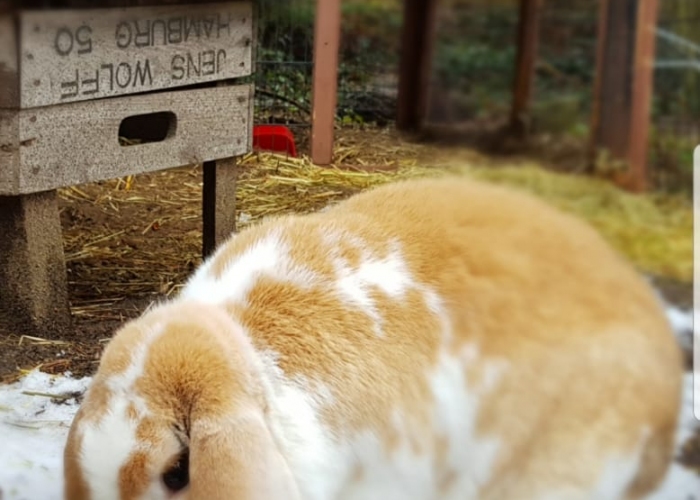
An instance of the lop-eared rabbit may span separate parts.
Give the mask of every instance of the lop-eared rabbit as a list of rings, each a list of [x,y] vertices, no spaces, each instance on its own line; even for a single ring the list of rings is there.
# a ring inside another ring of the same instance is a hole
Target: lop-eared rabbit
[[[453,176],[395,182],[357,194],[319,213],[272,218],[233,235],[195,271],[178,297],[162,302],[121,327],[106,347],[97,372],[73,422],[64,452],[66,500],[546,500],[609,500],[643,498],[659,485],[671,461],[681,398],[682,357],[661,305],[647,282],[588,225],[524,193]]]

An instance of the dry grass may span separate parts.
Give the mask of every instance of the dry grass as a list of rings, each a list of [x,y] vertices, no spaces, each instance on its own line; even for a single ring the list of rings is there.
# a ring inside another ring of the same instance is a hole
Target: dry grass
[[[593,224],[620,250],[644,271],[683,280],[692,279],[692,211],[689,203],[678,199],[630,195],[601,180],[550,172],[532,164],[498,162],[466,150],[448,150],[408,143],[389,131],[369,131],[342,131],[338,139],[334,164],[328,167],[314,166],[307,157],[293,158],[267,153],[251,153],[240,161],[237,194],[238,227],[243,228],[265,217],[288,212],[304,213],[316,210],[367,188],[401,178],[435,175],[450,172],[526,189],[562,208],[582,216]],[[120,320],[135,310],[129,299],[152,295],[168,296],[175,292],[200,260],[202,175],[198,165],[186,168],[61,190],[66,252],[71,274],[74,313],[78,316]]]
[[[134,301],[145,297],[173,295],[200,261],[202,172],[199,165],[59,190],[66,254],[74,315],[79,318],[120,320],[134,313]],[[336,151],[336,164],[329,167],[315,167],[307,157],[293,158],[267,153],[252,153],[240,159],[237,189],[237,224],[240,229],[265,217],[288,212],[304,213],[316,210],[369,187],[399,178],[432,174],[436,169],[419,166],[417,158],[420,147],[401,144],[390,134],[352,134],[339,138]]]

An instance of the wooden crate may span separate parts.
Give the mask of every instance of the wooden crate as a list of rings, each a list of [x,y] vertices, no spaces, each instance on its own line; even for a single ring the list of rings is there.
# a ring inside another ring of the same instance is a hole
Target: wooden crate
[[[6,238],[0,241],[0,308],[15,330],[60,329],[70,324],[62,243],[55,190],[62,187],[199,163],[204,165],[203,209],[204,213],[203,253],[209,254],[217,243],[235,229],[235,158],[252,150],[253,86],[239,81],[253,72],[254,24],[252,1],[212,2],[142,1],[123,2],[35,1],[16,2],[0,0],[0,230]],[[137,141],[123,141],[124,135]]]
[[[233,87],[221,86],[183,91],[169,91],[21,110],[0,110],[0,154],[0,195],[18,195],[55,189],[61,187],[110,179],[117,177],[238,156],[247,153],[252,147],[250,128],[252,104],[251,85],[238,85]],[[140,144],[127,145],[119,140],[120,127],[130,118],[142,119],[162,122],[161,127],[151,127],[151,132],[158,136],[158,128],[164,128],[164,139]]]

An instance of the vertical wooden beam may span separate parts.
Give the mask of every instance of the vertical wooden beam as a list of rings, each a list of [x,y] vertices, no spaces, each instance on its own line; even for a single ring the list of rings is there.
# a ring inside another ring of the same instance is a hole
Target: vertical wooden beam
[[[589,164],[591,171],[598,153],[597,148],[600,136],[603,86],[603,72],[606,61],[606,50],[608,43],[608,22],[609,0],[599,0],[596,48],[596,64],[595,68],[592,95],[590,126]]]
[[[510,128],[513,133],[519,136],[525,135],[528,130],[528,124],[527,115],[533,90],[539,33],[539,22],[542,0],[520,0],[519,23],[516,41],[517,53],[510,121]]]
[[[422,127],[428,108],[431,73],[436,31],[438,0],[404,0],[403,24],[402,31],[397,104],[397,129],[404,131],[417,131]]]
[[[51,191],[19,196],[0,197],[0,295],[0,319],[9,332],[30,332],[35,335],[48,336],[64,334],[71,322],[67,288],[67,279],[61,227],[56,192]]]
[[[313,67],[312,112],[311,156],[314,163],[320,165],[327,165],[331,163],[333,154],[334,128],[337,99],[337,81],[340,37],[341,33],[341,0],[317,0],[316,4]]]
[[[203,199],[202,203],[203,223],[203,239],[202,254],[204,258],[210,256],[216,248],[236,230],[236,179],[237,173],[235,157],[216,161],[204,162],[203,167]]]
[[[634,15],[629,13],[636,11],[637,0],[601,0],[599,21],[604,21],[604,25],[599,27],[598,44],[598,56],[595,87],[596,91],[594,98],[594,127],[592,131],[595,150],[606,149],[614,157],[620,159],[626,157],[630,115],[631,93],[632,59],[634,40]]]
[[[648,174],[647,170],[649,133],[651,116],[651,104],[653,96],[654,62],[655,58],[656,36],[655,29],[657,25],[659,7],[658,0],[642,0],[638,8],[635,47],[632,82],[632,97],[630,123],[630,133],[627,157],[630,168],[630,189],[638,192],[646,190],[648,186]]]
[[[648,141],[650,104],[653,86],[653,64],[655,44],[655,29],[658,12],[658,0],[601,0],[600,4],[597,66],[591,122],[591,162],[595,161],[601,151],[607,151],[612,162],[626,162],[627,170],[617,178],[622,187],[635,191],[645,190],[647,182],[646,166]]]

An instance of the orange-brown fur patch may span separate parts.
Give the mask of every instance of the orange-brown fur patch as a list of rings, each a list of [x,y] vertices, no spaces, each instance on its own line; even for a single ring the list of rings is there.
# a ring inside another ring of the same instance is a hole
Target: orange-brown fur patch
[[[129,458],[120,471],[119,478],[119,489],[122,500],[137,500],[147,489],[149,484],[150,476],[148,472],[149,458],[145,452],[135,452]]]
[[[358,483],[362,481],[366,474],[366,470],[365,469],[362,465],[358,464],[353,468],[352,474],[350,475],[350,479],[351,483]]]
[[[378,342],[372,318],[358,306],[349,304],[323,287],[304,289],[292,284],[261,277],[248,295],[249,308],[230,304],[230,310],[252,334],[254,344],[262,349],[270,346],[280,354],[279,365],[288,375],[300,375],[321,383],[333,392],[333,403],[323,410],[324,419],[338,432],[359,431],[370,427],[385,437],[389,451],[399,444],[397,431],[392,423],[393,412],[402,412],[407,424],[417,429],[426,429],[429,424],[430,396],[425,376],[435,364],[440,338],[434,334],[440,330],[438,319],[430,313],[422,296],[417,290],[410,290],[400,299],[390,298],[377,289],[370,293],[381,316],[383,337],[380,342],[387,355],[377,357],[368,354],[375,350]],[[414,448],[421,448],[417,442],[413,442]],[[412,336],[407,343],[406,335]]]
[[[71,430],[71,435],[68,440],[64,452],[64,498],[68,500],[83,500],[89,498],[89,490],[81,469],[79,457],[82,438],[77,432]]]

